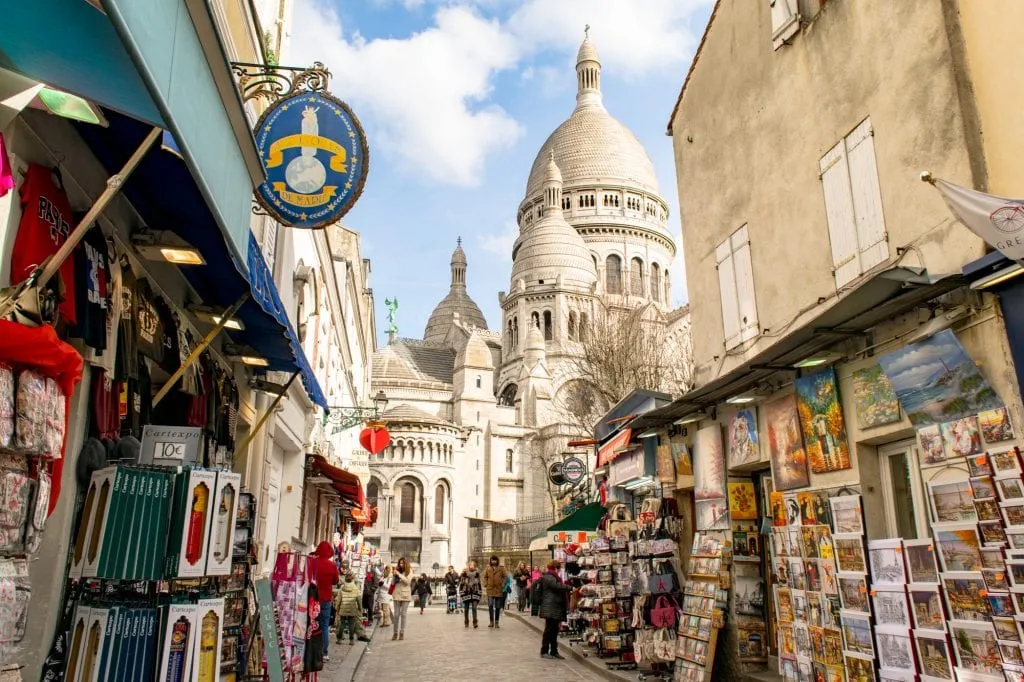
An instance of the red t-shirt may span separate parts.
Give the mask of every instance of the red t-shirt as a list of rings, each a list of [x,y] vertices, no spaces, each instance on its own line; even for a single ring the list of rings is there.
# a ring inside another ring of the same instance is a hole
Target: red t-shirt
[[[44,259],[54,254],[66,240],[73,228],[71,208],[65,192],[54,182],[50,168],[30,163],[19,191],[21,200],[22,213],[11,259],[11,281],[13,285],[25,280]],[[60,315],[69,323],[76,324],[75,259],[70,257],[62,263],[58,274],[63,285],[61,289],[63,300],[59,307]]]

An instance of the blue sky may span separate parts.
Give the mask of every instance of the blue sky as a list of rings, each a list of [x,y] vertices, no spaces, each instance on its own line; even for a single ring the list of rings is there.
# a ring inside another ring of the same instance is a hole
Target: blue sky
[[[377,303],[378,339],[384,340],[384,299],[399,298],[398,324],[401,336],[421,338],[428,315],[448,291],[450,255],[460,235],[469,260],[468,287],[493,330],[501,327],[497,293],[508,289],[516,211],[535,155],[549,134],[572,112],[575,102],[574,60],[586,23],[602,58],[604,101],[609,112],[634,131],[649,153],[672,212],[670,227],[679,242],[680,228],[671,139],[665,135],[667,121],[713,4],[708,0],[295,0],[291,40],[282,62],[295,66],[322,60],[333,73],[332,93],[351,104],[366,129],[370,147],[370,173],[363,196],[343,222],[362,234],[364,256],[372,259],[372,285]],[[682,256],[674,262],[675,304],[686,302]]]

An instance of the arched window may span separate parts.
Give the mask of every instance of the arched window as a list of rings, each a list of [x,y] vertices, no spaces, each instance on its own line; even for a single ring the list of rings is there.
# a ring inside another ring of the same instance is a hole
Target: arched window
[[[552,315],[551,311],[544,311],[543,315],[544,323],[543,331],[545,340],[548,341],[552,340],[553,336],[553,332]]]
[[[446,490],[444,484],[438,484],[436,488],[435,495],[434,524],[443,525],[444,523],[446,496]]]
[[[670,304],[672,299],[671,298],[671,289],[670,276],[668,271],[666,270],[664,274],[664,286],[665,296],[664,300],[666,304]]]
[[[577,315],[576,311],[570,311],[568,318],[568,338],[571,340],[576,340],[577,336]]]
[[[631,290],[631,294],[642,296],[644,292],[643,273],[643,264],[640,258],[633,258],[631,262],[630,284]]]
[[[479,375],[476,378],[476,388],[481,388],[482,386],[482,379]]]
[[[532,324],[539,329],[540,327],[540,318],[538,312],[534,311],[531,315]]]
[[[513,317],[513,330],[512,347],[517,349],[518,345],[519,333],[518,317]]]
[[[661,285],[660,268],[657,263],[651,263],[650,280],[651,299],[658,303],[661,299]]]
[[[415,522],[416,492],[416,486],[410,482],[406,482],[401,485],[400,490],[400,511],[399,522],[405,524],[411,524]]]
[[[615,254],[611,254],[606,259],[606,291],[610,294],[622,294],[622,262],[619,256]]]
[[[513,330],[513,326],[512,319],[509,319],[507,323],[507,332],[506,343],[510,349],[511,348],[514,347],[513,340],[514,342]]]
[[[517,385],[513,384],[509,384],[502,392],[499,401],[499,405],[512,407],[514,405],[517,392]]]
[[[513,469],[513,449],[507,449],[505,455],[505,469],[506,473],[512,473]]]
[[[578,337],[579,341],[586,341],[589,331],[589,320],[586,312],[581,312],[579,322]]]
[[[562,209],[565,210],[570,210],[571,208],[571,199],[568,197],[563,197],[562,202]]]
[[[366,490],[367,504],[372,508],[378,505],[379,494],[380,486],[376,480],[371,480],[368,485]]]

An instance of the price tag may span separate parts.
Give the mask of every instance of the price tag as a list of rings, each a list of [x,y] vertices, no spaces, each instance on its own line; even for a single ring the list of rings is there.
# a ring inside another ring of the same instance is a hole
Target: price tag
[[[186,444],[182,443],[162,442],[156,442],[154,445],[154,460],[165,459],[183,459],[185,455]]]

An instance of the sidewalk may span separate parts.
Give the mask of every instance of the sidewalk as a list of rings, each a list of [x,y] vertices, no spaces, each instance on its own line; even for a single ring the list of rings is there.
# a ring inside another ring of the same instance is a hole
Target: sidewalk
[[[584,645],[571,645],[567,637],[559,637],[558,642],[559,652],[563,654],[569,653],[574,660],[585,666],[603,679],[612,680],[627,680],[634,682],[637,678],[636,670],[628,671],[620,671],[610,670],[605,664],[605,660],[615,660],[590,657],[594,650]],[[521,613],[514,611],[505,611],[505,615],[514,618],[538,633],[542,633],[544,628],[542,619],[530,616],[528,612]]]
[[[317,678],[323,682],[349,682],[353,679],[356,670],[364,655],[370,651],[377,627],[374,620],[365,630],[365,635],[372,641],[362,642],[357,640],[350,646],[346,637],[342,643],[337,643],[332,632],[329,650],[331,660],[324,663],[324,667]],[[390,628],[385,629],[390,633]]]

